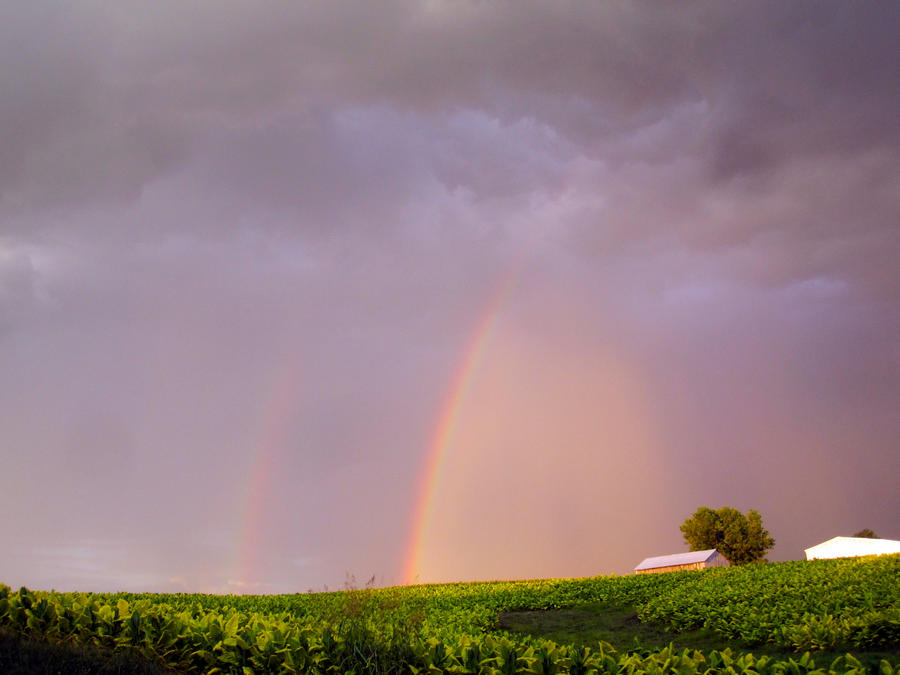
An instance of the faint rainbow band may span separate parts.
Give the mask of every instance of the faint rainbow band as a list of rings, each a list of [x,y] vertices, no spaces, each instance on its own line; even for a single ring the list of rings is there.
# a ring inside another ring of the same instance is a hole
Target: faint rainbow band
[[[425,540],[433,516],[437,491],[456,428],[475,373],[481,362],[502,310],[517,277],[518,264],[509,267],[498,283],[481,313],[461,358],[454,372],[430,440],[413,512],[413,522],[406,554],[404,558],[403,583],[409,585],[419,582]]]

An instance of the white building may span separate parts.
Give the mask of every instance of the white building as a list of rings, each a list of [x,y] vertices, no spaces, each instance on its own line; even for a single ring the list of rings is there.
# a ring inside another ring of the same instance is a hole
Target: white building
[[[715,549],[699,551],[646,558],[634,569],[635,574],[661,573],[666,572],[688,570],[698,570],[713,567],[726,566],[731,565],[729,561]]]
[[[900,553],[900,541],[883,539],[863,538],[838,536],[810,548],[805,549],[807,560],[837,558]]]

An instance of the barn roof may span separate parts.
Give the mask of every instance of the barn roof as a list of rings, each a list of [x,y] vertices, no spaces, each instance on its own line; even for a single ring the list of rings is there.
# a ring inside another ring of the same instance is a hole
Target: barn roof
[[[900,553],[900,541],[872,538],[860,538],[839,536],[804,550],[808,559],[823,558],[850,557],[878,554]]]
[[[712,559],[717,553],[717,549],[708,549],[710,550],[696,551],[662,556],[650,557],[643,560],[634,570],[635,571],[706,562]]]

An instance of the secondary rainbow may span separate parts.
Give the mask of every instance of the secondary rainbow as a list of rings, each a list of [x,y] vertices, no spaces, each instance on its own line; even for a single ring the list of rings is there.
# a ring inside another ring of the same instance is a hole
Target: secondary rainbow
[[[286,452],[294,407],[297,399],[300,378],[298,357],[294,354],[285,361],[279,361],[279,368],[273,372],[268,395],[263,397],[264,405],[260,437],[253,449],[250,471],[250,479],[240,505],[238,533],[231,580],[227,583],[238,592],[246,592],[259,589],[259,566],[262,550],[266,542],[262,539],[268,499],[272,486],[272,477],[277,466]]]
[[[516,275],[514,266],[504,274],[482,312],[452,379],[430,440],[419,491],[415,502],[413,522],[403,573],[403,584],[415,584],[419,579],[424,542],[434,510],[436,492],[456,427],[474,375],[480,363]]]

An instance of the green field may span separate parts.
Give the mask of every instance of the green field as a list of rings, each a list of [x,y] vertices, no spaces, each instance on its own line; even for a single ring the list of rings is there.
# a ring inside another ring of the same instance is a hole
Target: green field
[[[29,670],[23,663],[43,648],[56,659],[67,659],[68,650],[79,650],[72,659],[132,659],[148,672],[240,673],[589,673],[593,672],[724,673],[790,673],[855,672],[900,673],[900,555],[838,560],[779,563],[657,575],[433,585],[274,596],[246,596],[55,593],[0,587],[0,666],[11,672],[65,672]],[[76,672],[133,672],[127,669],[85,669]]]

